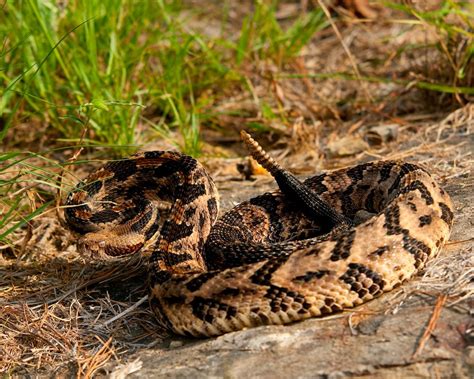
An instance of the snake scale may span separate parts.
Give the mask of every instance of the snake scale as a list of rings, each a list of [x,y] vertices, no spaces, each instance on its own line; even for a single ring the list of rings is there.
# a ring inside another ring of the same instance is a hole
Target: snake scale
[[[180,335],[207,337],[260,325],[283,324],[336,312],[361,304],[391,290],[420,271],[448,240],[453,220],[452,204],[448,194],[438,186],[430,174],[418,165],[401,161],[383,161],[367,163],[314,176],[301,182],[274,162],[249,135],[243,132],[242,136],[254,157],[275,177],[280,189],[251,199],[238,205],[217,219],[219,203],[217,190],[210,176],[196,159],[179,153],[166,151],[142,152],[129,158],[107,163],[78,184],[66,199],[65,217],[70,228],[82,234],[78,242],[79,250],[98,260],[138,253],[144,254],[148,260],[150,302],[160,326]]]

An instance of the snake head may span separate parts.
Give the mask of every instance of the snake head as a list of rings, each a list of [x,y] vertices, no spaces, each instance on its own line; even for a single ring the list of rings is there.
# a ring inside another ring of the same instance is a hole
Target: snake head
[[[109,232],[101,232],[89,233],[80,238],[77,243],[78,252],[83,256],[95,260],[100,260],[104,261],[118,258],[133,254],[139,251],[143,246],[143,236],[128,236],[128,238]]]
[[[80,238],[77,242],[77,249],[81,256],[95,260],[109,260],[114,257],[107,254],[107,240],[96,235],[97,233],[90,233]]]

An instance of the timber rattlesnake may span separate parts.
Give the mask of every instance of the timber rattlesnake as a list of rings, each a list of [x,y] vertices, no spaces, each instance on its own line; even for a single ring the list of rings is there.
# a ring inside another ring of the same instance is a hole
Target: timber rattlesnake
[[[178,334],[197,336],[211,336],[263,324],[282,324],[335,312],[358,305],[392,289],[422,269],[429,258],[435,256],[449,237],[453,219],[452,206],[449,196],[424,169],[414,164],[398,161],[384,161],[364,164],[311,177],[302,184],[293,176],[279,167],[247,133],[242,134],[253,155],[277,180],[280,190],[258,196],[235,207],[216,221],[218,210],[218,194],[212,179],[194,158],[174,152],[144,152],[122,160],[110,162],[90,175],[69,194],[65,214],[69,227],[85,235],[78,240],[80,249],[94,257],[105,258],[147,251],[149,262],[150,302],[161,325]],[[361,210],[375,215],[363,221],[354,221]]]

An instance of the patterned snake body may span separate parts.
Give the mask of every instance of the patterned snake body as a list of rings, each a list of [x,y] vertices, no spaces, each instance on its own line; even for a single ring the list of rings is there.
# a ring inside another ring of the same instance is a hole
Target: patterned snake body
[[[245,139],[255,157],[275,176],[282,190],[264,194],[241,204],[224,214],[217,222],[218,198],[216,187],[204,168],[193,158],[174,152],[144,152],[123,160],[108,163],[79,184],[68,196],[65,217],[71,228],[83,234],[78,244],[82,251],[100,259],[147,251],[149,259],[150,302],[160,324],[168,330],[187,336],[212,336],[259,325],[283,324],[336,312],[359,305],[394,288],[421,270],[429,258],[435,256],[449,237],[453,219],[452,206],[449,196],[424,169],[414,164],[398,161],[384,161],[364,164],[311,177],[302,185],[296,182],[296,192],[287,188],[288,174],[269,158],[249,136],[245,135]],[[315,213],[308,211],[304,205],[316,201]],[[359,214],[373,215],[361,220]]]

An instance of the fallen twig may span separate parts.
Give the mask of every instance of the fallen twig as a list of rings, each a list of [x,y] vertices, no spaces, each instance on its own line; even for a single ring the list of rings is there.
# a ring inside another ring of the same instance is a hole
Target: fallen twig
[[[447,294],[441,294],[437,299],[431,317],[425,330],[419,342],[418,346],[416,350],[412,356],[414,358],[419,355],[422,351],[424,347],[430,336],[436,327],[437,322],[439,318],[441,311],[447,299]]]

